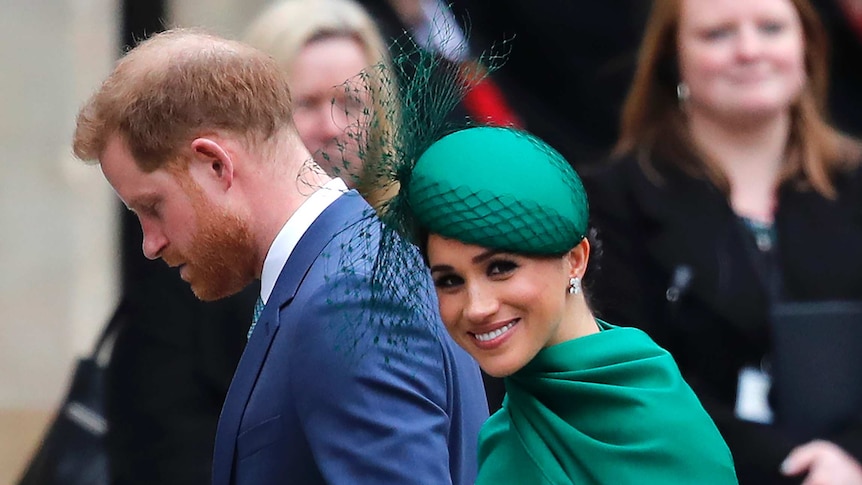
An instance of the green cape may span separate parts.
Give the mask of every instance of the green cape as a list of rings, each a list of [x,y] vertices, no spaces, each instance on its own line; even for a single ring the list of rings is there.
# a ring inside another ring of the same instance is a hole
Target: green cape
[[[480,433],[478,485],[503,484],[598,484],[602,485],[651,484],[737,484],[731,453],[711,419],[681,375],[672,357],[639,329],[615,327],[600,321],[601,332],[562,343],[543,350],[521,370],[506,379],[507,396],[502,408],[487,421]]]

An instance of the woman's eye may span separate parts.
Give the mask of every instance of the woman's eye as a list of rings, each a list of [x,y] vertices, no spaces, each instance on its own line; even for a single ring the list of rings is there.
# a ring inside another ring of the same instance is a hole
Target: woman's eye
[[[782,23],[774,21],[766,22],[760,25],[760,30],[766,33],[773,34],[778,33],[782,31],[784,27]]]
[[[487,272],[489,276],[493,276],[504,275],[510,273],[515,270],[518,266],[515,262],[506,260],[501,260],[497,261],[494,261],[489,264]]]
[[[353,115],[357,116],[363,114],[363,110],[367,108],[357,97],[338,97],[332,99],[332,109],[339,114]]]
[[[443,275],[436,278],[434,280],[435,287],[442,289],[446,289],[455,287],[464,282],[460,277],[450,274],[446,274],[448,275]]]
[[[708,30],[703,33],[703,37],[708,40],[718,40],[727,37],[731,32],[730,28],[723,27],[721,28],[717,28]]]
[[[306,98],[298,98],[294,103],[294,109],[310,109],[313,105],[313,101]]]
[[[361,110],[365,105],[359,98],[355,96],[349,96],[342,101],[344,108],[350,110],[357,111]]]

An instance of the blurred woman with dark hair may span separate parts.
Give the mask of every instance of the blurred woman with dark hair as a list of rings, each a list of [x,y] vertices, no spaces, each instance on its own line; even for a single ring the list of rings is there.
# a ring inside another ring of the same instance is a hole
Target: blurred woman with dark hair
[[[601,277],[592,289],[597,312],[613,321],[643,328],[674,355],[687,379],[717,423],[733,453],[741,483],[786,483],[784,476],[806,474],[811,483],[862,483],[862,413],[844,418],[839,426],[818,433],[819,440],[800,439],[786,430],[780,414],[773,416],[770,392],[773,349],[771,311],[781,304],[862,299],[862,214],[860,157],[862,144],[831,127],[824,115],[828,69],[826,32],[808,0],[666,0],[655,2],[642,44],[635,79],[625,103],[615,162],[584,180],[593,203],[593,222],[598,231]]]

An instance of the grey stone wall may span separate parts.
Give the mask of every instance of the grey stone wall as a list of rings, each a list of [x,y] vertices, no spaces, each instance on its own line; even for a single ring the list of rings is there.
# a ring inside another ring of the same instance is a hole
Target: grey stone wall
[[[117,290],[116,209],[115,200],[97,167],[85,166],[71,157],[70,141],[77,109],[108,71],[117,53],[117,3],[107,0],[0,0],[0,181],[0,483],[11,483],[47,418],[64,392],[75,357],[88,349],[115,302]]]
[[[88,351],[118,298],[118,202],[96,166],[87,166],[72,158],[70,144],[76,111],[107,74],[119,53],[119,0],[0,0],[0,207],[0,483],[13,483],[65,391],[76,358]],[[268,2],[264,0],[176,0],[168,3],[168,26],[203,27],[230,38],[240,38],[251,20]]]
[[[274,2],[265,0],[174,0],[167,3],[172,26],[185,27],[201,27],[230,38],[240,39],[250,23],[263,8]]]

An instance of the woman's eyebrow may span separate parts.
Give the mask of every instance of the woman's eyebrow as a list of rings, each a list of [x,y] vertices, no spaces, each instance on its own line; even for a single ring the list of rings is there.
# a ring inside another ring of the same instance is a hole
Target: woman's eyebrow
[[[475,265],[483,262],[493,257],[494,256],[503,252],[499,250],[495,249],[489,249],[472,258],[472,261]]]
[[[430,270],[431,273],[448,271],[452,271],[453,270],[452,266],[443,264],[441,265],[436,265],[431,267]]]

